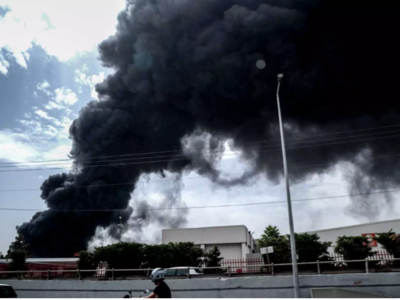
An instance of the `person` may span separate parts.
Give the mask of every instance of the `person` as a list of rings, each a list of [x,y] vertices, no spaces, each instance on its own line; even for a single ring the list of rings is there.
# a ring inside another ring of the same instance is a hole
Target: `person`
[[[144,298],[172,298],[170,289],[163,279],[165,279],[165,275],[164,270],[160,269],[162,268],[158,268],[153,270],[151,274],[150,279],[155,283],[156,287],[152,293],[152,294]]]

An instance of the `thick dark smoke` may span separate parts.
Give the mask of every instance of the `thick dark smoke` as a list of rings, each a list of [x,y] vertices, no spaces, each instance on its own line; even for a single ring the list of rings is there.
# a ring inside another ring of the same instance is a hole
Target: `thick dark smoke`
[[[399,124],[398,78],[400,45],[397,40],[399,24],[399,7],[386,1],[248,0],[129,0],[125,10],[119,14],[117,32],[99,45],[100,58],[104,65],[116,71],[96,87],[101,101],[94,101],[84,107],[70,129],[73,145],[72,154],[76,169],[73,173],[52,176],[43,183],[42,196],[49,208],[18,228],[30,245],[35,256],[69,256],[86,247],[98,227],[109,228],[111,234],[121,212],[60,212],[55,210],[126,209],[137,180],[142,174],[170,172],[179,175],[185,170],[194,170],[222,185],[244,184],[257,174],[266,174],[271,181],[278,182],[281,177],[282,162],[280,152],[268,147],[280,144],[255,143],[251,142],[278,139],[276,97],[276,73],[285,73],[281,95],[283,116],[285,120],[288,148],[305,146],[305,136]],[[373,135],[348,139],[362,141],[288,150],[289,167],[317,164],[311,168],[291,168],[291,180],[298,183],[313,174],[326,172],[330,166],[342,161],[353,162],[356,167],[348,176],[352,192],[361,192],[398,186],[399,172],[396,167],[397,158],[373,160],[368,158],[400,153],[400,147],[396,137],[372,140]],[[122,160],[120,166],[88,168],[88,158],[172,150],[181,149],[186,159],[177,161],[175,156],[156,163],[128,165]],[[217,153],[227,139],[231,139],[235,148],[243,151],[243,156],[253,168],[241,177],[223,181],[213,165],[219,158]],[[373,197],[355,197],[350,208],[355,214],[370,215],[376,208],[391,205],[390,197],[380,203]],[[122,215],[124,223],[137,221],[136,227],[142,222],[162,220],[163,214],[149,213],[146,202],[142,202],[136,211],[129,209]],[[382,130],[323,136],[318,139],[338,138],[321,144],[344,141],[346,136],[377,133],[374,137],[397,136],[395,127]],[[261,58],[267,63],[261,71],[254,64]],[[100,186],[131,181],[129,185]],[[383,131],[395,131],[384,136]],[[90,188],[72,188],[86,185]]]

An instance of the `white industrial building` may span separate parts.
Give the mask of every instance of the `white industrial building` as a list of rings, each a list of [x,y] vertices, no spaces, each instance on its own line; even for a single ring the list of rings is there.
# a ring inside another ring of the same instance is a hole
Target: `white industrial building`
[[[330,247],[328,251],[332,253],[338,237],[346,235],[347,236],[368,236],[370,243],[369,245],[372,249],[374,251],[384,250],[384,248],[373,239],[376,235],[378,233],[388,232],[392,229],[396,234],[400,233],[400,219],[394,219],[396,220],[391,220],[376,222],[362,224],[350,226],[340,227],[335,228],[312,231],[308,231],[308,233],[316,233],[320,237],[320,241],[327,242],[332,242],[332,247]]]
[[[203,249],[207,252],[211,250],[215,245],[219,248],[221,255],[224,259],[244,259],[254,252],[255,242],[250,231],[248,231],[247,227],[243,225],[238,225],[236,226],[223,226],[215,227],[193,228],[167,229],[162,231],[162,243],[165,244],[172,242],[192,242],[197,246]]]

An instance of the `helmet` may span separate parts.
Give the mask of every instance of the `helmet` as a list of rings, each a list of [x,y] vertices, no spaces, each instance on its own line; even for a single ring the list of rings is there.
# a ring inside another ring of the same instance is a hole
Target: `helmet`
[[[164,270],[160,268],[157,268],[153,270],[150,276],[151,281],[154,282],[157,280],[164,280],[165,276],[165,272]]]

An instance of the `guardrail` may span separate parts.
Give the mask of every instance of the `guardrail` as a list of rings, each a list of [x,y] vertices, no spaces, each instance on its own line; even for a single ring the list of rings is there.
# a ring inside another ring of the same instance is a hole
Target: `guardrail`
[[[0,271],[0,274],[17,274],[17,279],[20,280],[23,274],[36,273],[47,273],[47,280],[51,280],[51,273],[71,273],[76,274],[76,278],[83,279],[82,273],[95,273],[99,270],[94,269],[92,270],[82,270],[78,269],[74,270],[53,270],[48,269],[48,270],[9,271]],[[369,265],[371,262],[394,261],[399,261],[400,258],[380,259],[376,259],[372,260],[368,258],[364,260],[344,260],[339,262],[333,261],[326,261],[304,262],[297,263],[298,266],[305,265],[316,265],[316,273],[320,275],[321,273],[321,265],[326,264],[330,264],[334,265],[340,263],[358,263],[365,262],[365,273],[369,273]],[[252,268],[256,267],[262,270],[266,269],[268,272],[261,271],[255,273],[269,273],[273,276],[276,274],[275,270],[277,267],[292,266],[292,263],[283,263],[277,264],[272,263],[268,264],[253,265],[255,264],[240,266],[243,268]],[[218,266],[220,267],[187,267],[187,275],[175,276],[173,277],[185,277],[189,279],[191,278],[190,269],[205,270],[212,270],[214,269],[223,271],[223,273],[216,273],[220,275],[226,275],[230,278],[233,274],[231,266],[224,267]],[[150,273],[155,268],[149,268],[145,269],[104,269],[105,274],[110,272],[112,281],[116,279],[115,272],[142,272],[144,276],[149,277]]]

